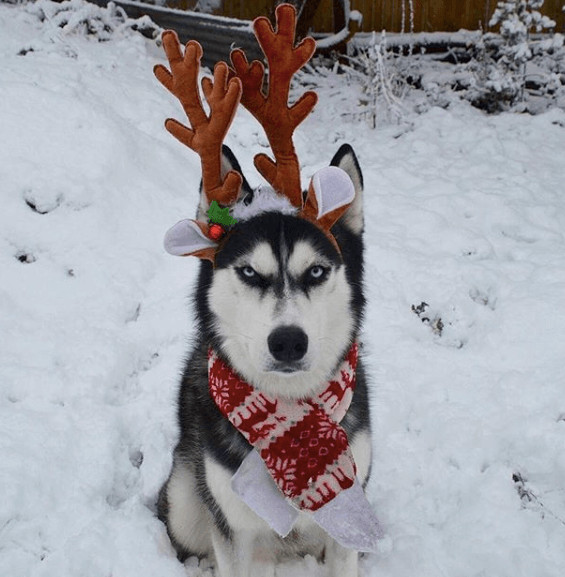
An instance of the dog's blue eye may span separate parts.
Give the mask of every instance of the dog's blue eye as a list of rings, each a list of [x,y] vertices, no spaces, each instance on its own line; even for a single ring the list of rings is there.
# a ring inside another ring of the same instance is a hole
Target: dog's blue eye
[[[251,266],[247,265],[240,267],[236,268],[236,271],[241,281],[242,281],[249,286],[253,287],[266,288],[269,286],[269,279],[264,277],[258,273]]]
[[[318,265],[311,267],[309,273],[311,278],[316,279],[321,279],[324,275],[326,271],[327,270],[323,267]]]
[[[307,292],[312,288],[322,285],[327,279],[331,268],[326,266],[318,265],[313,265],[304,272],[301,278],[301,282],[303,289]]]

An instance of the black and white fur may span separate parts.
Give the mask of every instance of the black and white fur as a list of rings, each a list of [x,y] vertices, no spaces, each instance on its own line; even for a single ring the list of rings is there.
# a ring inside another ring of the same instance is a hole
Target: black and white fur
[[[363,239],[362,174],[351,146],[343,145],[330,163],[347,171],[356,188],[356,199],[332,230],[341,250],[341,256],[317,226],[292,214],[293,210],[261,213],[238,222],[218,252],[215,265],[203,260],[194,297],[198,336],[183,375],[178,408],[180,439],[175,449],[171,474],[159,494],[158,511],[181,560],[191,555],[213,559],[218,577],[274,577],[277,561],[308,554],[324,560],[332,577],[357,577],[358,553],[341,547],[302,512],[292,532],[283,539],[241,501],[230,487],[230,480],[252,447],[221,414],[208,393],[207,352],[211,345],[248,383],[269,393],[296,398],[311,396],[335,371],[359,333],[364,306],[363,285]],[[351,405],[341,424],[347,432],[361,483],[365,485],[370,474],[371,453],[369,403],[362,358],[357,367],[357,383]],[[245,180],[240,201],[243,212],[257,201]],[[224,170],[240,168],[228,148],[224,155]],[[202,215],[207,209],[203,194],[198,214]]]

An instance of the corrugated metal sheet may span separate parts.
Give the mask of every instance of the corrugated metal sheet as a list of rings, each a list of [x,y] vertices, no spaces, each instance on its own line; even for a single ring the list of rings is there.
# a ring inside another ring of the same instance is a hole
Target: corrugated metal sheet
[[[230,18],[212,17],[198,13],[167,9],[139,2],[113,0],[115,4],[123,8],[128,15],[133,18],[138,18],[146,14],[159,26],[165,29],[172,29],[176,31],[181,41],[185,43],[189,40],[196,40],[202,44],[204,51],[202,62],[204,66],[212,68],[216,62],[223,60],[229,62],[229,54],[233,48],[243,48],[249,60],[256,59],[262,59],[262,53],[253,34],[250,21],[243,21]],[[92,2],[105,7],[109,0],[91,0]]]

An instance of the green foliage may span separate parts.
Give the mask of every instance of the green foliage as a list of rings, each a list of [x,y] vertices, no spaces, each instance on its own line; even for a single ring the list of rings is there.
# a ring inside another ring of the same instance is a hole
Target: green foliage
[[[238,221],[229,215],[229,207],[221,208],[218,204],[214,199],[210,205],[209,209],[207,212],[210,222],[220,224],[225,226],[229,226],[234,224]]]

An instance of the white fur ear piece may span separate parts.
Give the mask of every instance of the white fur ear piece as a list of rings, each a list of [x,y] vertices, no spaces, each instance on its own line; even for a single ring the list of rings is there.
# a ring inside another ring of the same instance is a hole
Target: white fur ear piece
[[[165,250],[169,253],[176,256],[186,256],[202,250],[216,247],[217,243],[206,237],[202,230],[194,220],[182,220],[169,229],[165,235],[164,244]]]
[[[315,173],[312,179],[312,185],[316,198],[318,209],[317,219],[321,218],[325,215],[335,210],[351,203],[355,197],[355,190],[354,185],[351,179],[345,171],[335,166],[328,166]]]

